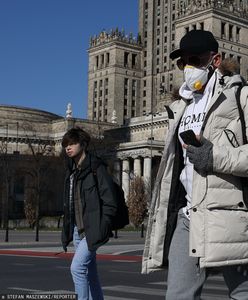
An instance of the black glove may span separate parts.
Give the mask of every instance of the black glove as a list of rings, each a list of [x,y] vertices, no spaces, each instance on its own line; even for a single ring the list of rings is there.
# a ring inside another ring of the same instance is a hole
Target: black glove
[[[213,144],[209,141],[203,137],[201,137],[200,141],[202,145],[203,146],[197,147],[190,145],[189,145],[186,150],[186,154],[188,157],[190,162],[194,165],[194,169],[200,172],[204,173],[213,171]]]

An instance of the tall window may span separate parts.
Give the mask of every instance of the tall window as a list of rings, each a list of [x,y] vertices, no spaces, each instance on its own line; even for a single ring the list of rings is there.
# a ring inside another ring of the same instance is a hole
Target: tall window
[[[95,58],[96,67],[98,68],[99,66],[99,57],[97,55]]]
[[[236,27],[236,41],[239,42],[240,40],[240,34],[241,28],[240,27]]]
[[[106,54],[106,65],[109,65],[110,59],[110,54],[108,51]]]
[[[101,57],[101,66],[105,65],[104,64],[104,54],[102,54]]]
[[[14,208],[15,212],[20,213],[23,211],[24,205],[24,185],[25,180],[24,177],[19,177],[15,179],[14,186],[14,193],[15,203]]]
[[[136,66],[136,65],[137,61],[136,63],[137,58],[137,54],[132,54],[132,68],[135,68]]]
[[[128,65],[128,61],[129,53],[128,52],[124,52],[124,66],[127,67]]]
[[[225,29],[226,23],[225,22],[221,22],[221,37],[224,38],[225,38]]]

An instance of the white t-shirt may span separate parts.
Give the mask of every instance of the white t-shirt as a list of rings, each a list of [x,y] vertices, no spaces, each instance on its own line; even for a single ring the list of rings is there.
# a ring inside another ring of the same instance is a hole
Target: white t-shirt
[[[184,82],[179,91],[180,96],[187,99],[192,99],[190,103],[186,108],[183,116],[179,125],[178,135],[182,132],[187,130],[192,129],[196,135],[199,135],[201,130],[202,125],[205,118],[207,108],[211,98],[213,89],[216,79],[216,72],[210,79],[205,89],[203,94],[194,93],[190,91]],[[187,206],[183,210],[187,217],[191,216],[190,215],[191,204],[192,194],[193,170],[193,165],[186,156],[186,149],[182,148],[183,150],[184,168],[180,175],[180,180],[184,187],[186,192]],[[184,144],[180,136],[179,135],[179,140],[182,145]]]

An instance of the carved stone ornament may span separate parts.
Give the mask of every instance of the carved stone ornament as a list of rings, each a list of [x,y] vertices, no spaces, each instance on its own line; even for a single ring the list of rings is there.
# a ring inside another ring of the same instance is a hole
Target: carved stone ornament
[[[133,150],[122,152],[117,153],[117,157],[122,160],[124,160],[130,158],[134,159],[140,157],[146,157],[150,155],[150,150],[146,149],[142,149],[138,150]]]
[[[71,119],[72,117],[72,104],[69,102],[67,105],[66,115],[66,119]]]

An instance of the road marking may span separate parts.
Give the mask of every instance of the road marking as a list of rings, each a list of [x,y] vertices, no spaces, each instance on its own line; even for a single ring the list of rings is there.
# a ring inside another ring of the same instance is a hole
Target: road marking
[[[2,249],[1,251],[0,249],[0,255],[19,256],[33,257],[37,257],[42,258],[42,257],[49,258],[53,258],[60,259],[58,258],[72,259],[74,253],[70,253],[60,252],[59,253],[55,252],[48,252],[29,250],[12,249],[10,250],[6,249]],[[143,260],[142,259],[141,255],[123,255],[103,254],[98,254],[97,256],[97,260],[111,261],[132,262],[140,262]]]
[[[134,263],[138,261],[128,260],[118,260],[114,259],[113,261],[115,262],[128,263]]]
[[[47,259],[53,259],[57,257],[42,256],[36,255],[35,256],[31,255],[16,254],[1,254],[0,252],[0,255],[10,256],[13,257],[11,256],[19,257],[23,257],[23,256],[31,258],[31,257]]]
[[[104,296],[104,299],[107,300],[140,300],[136,298],[126,298],[114,296],[115,297],[109,296]]]
[[[20,292],[24,291],[29,292],[35,292],[37,293],[40,292],[38,293],[43,292],[41,290],[31,289],[19,287],[8,287],[8,289],[12,290],[16,290]]]
[[[162,288],[148,288],[132,286],[124,286],[120,285],[112,286],[104,286],[103,289],[104,291],[108,292],[108,291],[121,293],[125,294],[126,293],[143,295],[162,296],[164,297],[166,293],[166,289],[167,285],[166,282],[151,282],[147,284],[150,285],[162,285]],[[203,300],[228,300],[227,293],[227,289],[224,284],[221,287],[218,283],[217,285],[213,284],[206,284],[203,290],[202,294]],[[118,299],[117,296],[116,299]],[[126,299],[128,298],[123,298]]]
[[[49,294],[60,294],[65,293],[70,294],[74,294],[74,292],[73,291],[65,290],[58,290],[48,291],[32,289],[17,287],[8,287],[8,289],[13,290],[17,290],[19,292],[25,292],[23,291],[28,292],[36,293]]]
[[[26,266],[24,267],[29,266],[34,266],[34,264],[26,263],[12,263],[13,266]]]
[[[140,274],[140,272],[134,271],[127,271],[113,270],[109,270],[109,272],[116,273],[121,273],[136,274]]]
[[[108,291],[113,291],[126,293],[139,294],[149,295],[158,296],[165,296],[165,289],[157,289],[145,288],[141,287],[127,286],[118,285],[116,286],[106,286],[102,288],[103,290]]]

